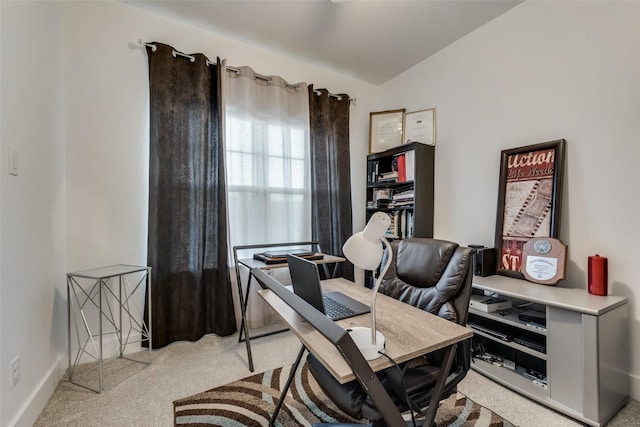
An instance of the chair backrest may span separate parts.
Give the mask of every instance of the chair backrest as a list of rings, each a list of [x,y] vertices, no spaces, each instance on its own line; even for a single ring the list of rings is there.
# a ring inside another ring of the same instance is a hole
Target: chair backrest
[[[466,324],[471,291],[473,250],[448,241],[424,238],[413,238],[390,243],[393,253],[393,261],[379,290],[383,293],[399,300],[460,324]]]

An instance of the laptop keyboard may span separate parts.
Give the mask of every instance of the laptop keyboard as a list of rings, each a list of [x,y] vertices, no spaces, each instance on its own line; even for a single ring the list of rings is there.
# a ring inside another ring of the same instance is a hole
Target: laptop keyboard
[[[353,316],[357,312],[344,305],[325,295],[323,295],[323,301],[325,310],[325,314],[331,319],[338,319]]]

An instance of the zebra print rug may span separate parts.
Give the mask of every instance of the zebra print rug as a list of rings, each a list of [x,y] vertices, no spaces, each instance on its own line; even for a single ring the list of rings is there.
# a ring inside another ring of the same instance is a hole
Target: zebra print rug
[[[241,380],[178,400],[174,402],[174,422],[176,426],[223,426],[227,427],[268,426],[270,417],[280,396],[280,391],[289,376],[291,365],[248,377]],[[322,391],[304,363],[300,365],[286,399],[279,413],[276,426],[288,427],[292,426],[310,426],[314,423],[323,422],[359,422],[342,413]],[[513,427],[513,425],[488,409],[473,402],[459,393],[443,401],[436,414],[436,426]]]

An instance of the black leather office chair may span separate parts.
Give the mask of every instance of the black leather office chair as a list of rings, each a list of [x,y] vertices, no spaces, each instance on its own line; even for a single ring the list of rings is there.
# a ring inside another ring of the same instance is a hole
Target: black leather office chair
[[[456,243],[435,239],[414,238],[391,243],[394,259],[379,290],[385,294],[464,326],[467,321],[472,279],[472,249],[461,247]],[[389,368],[378,374],[384,387],[401,411],[423,409],[429,405],[436,380],[439,375],[443,352],[437,351],[399,365],[400,370],[395,367]],[[340,385],[311,353],[307,358],[309,368],[325,393],[345,412],[355,418],[365,418],[377,425],[386,425],[374,403],[356,380]],[[465,377],[471,362],[471,343],[468,339],[457,346],[455,358],[444,385],[442,400],[454,393],[457,384]]]

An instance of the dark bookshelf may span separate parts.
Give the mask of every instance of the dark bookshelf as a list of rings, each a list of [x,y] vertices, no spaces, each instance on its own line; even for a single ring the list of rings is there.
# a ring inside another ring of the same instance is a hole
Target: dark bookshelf
[[[397,235],[387,236],[388,239],[399,239],[413,237],[420,237],[429,238],[433,237],[434,183],[434,169],[435,147],[418,143],[409,143],[378,153],[367,155],[367,195],[366,222],[375,211],[385,212],[397,220],[399,219]],[[403,199],[405,193],[413,193],[413,199]],[[404,157],[404,166],[401,165],[400,157]],[[412,217],[413,226],[407,222]],[[401,198],[394,201],[394,196]]]

